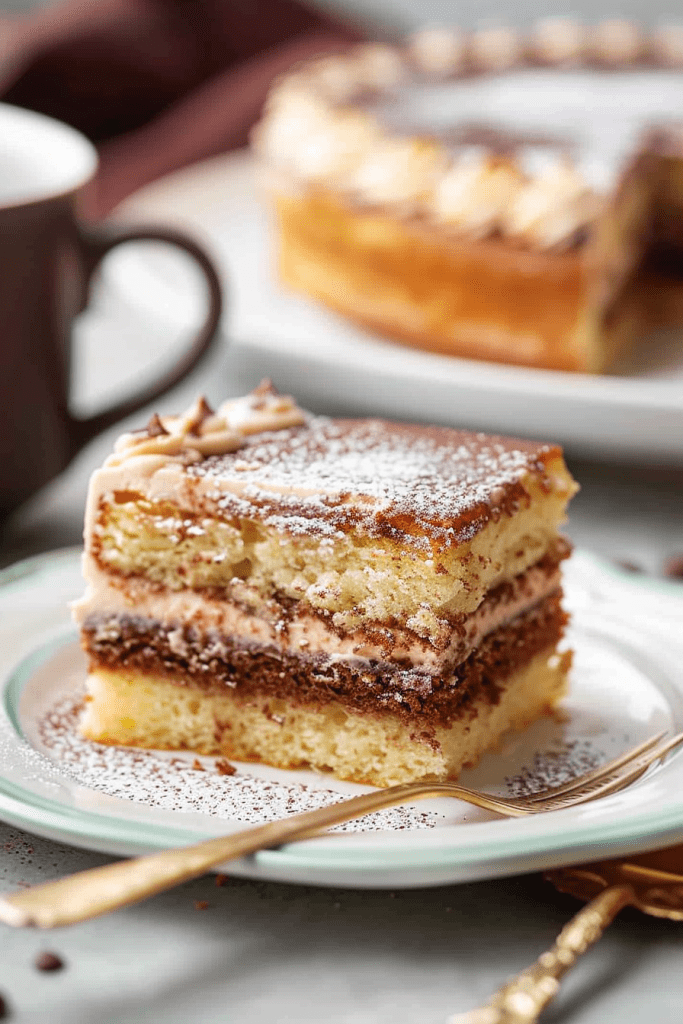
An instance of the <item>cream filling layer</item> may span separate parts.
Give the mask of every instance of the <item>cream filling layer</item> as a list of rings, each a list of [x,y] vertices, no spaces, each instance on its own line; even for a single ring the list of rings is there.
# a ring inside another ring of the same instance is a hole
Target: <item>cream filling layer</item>
[[[258,615],[231,601],[210,598],[193,590],[175,591],[152,589],[143,579],[112,577],[100,570],[90,574],[91,581],[85,596],[73,605],[74,618],[81,625],[118,615],[144,617],[177,632],[177,644],[182,647],[182,627],[194,628],[200,635],[213,633],[280,649],[287,653],[327,656],[335,660],[379,660],[415,667],[427,672],[441,672],[460,663],[476,648],[484,637],[553,593],[560,587],[560,567],[550,573],[538,566],[515,578],[501,593],[486,596],[477,609],[454,624],[444,621],[439,635],[426,641],[409,628],[376,623],[344,633],[330,628],[320,616],[294,606],[285,611],[273,600]]]

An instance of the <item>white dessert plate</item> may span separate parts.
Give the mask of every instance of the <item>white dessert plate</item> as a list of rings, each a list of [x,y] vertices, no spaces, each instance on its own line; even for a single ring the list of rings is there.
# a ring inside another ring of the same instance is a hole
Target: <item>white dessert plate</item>
[[[518,368],[450,358],[404,347],[361,330],[318,305],[281,289],[275,280],[268,216],[260,195],[253,163],[247,153],[239,152],[204,162],[168,176],[138,192],[120,207],[117,215],[124,220],[160,221],[185,227],[207,243],[219,263],[230,294],[228,328],[242,377],[254,383],[266,375],[314,410],[380,415],[544,438],[551,437],[573,453],[615,459],[642,459],[683,465],[683,330],[652,336],[638,348],[636,360],[616,374],[600,377]],[[138,244],[118,250],[108,258],[103,272],[108,288],[147,315],[148,323],[166,322],[170,334],[199,320],[202,307],[201,282],[188,283],[187,265],[167,247]]]
[[[69,549],[32,558],[0,573],[0,672],[3,678],[0,717],[0,818],[30,832],[98,851],[127,855],[185,844],[324,802],[360,788],[323,775],[236,764],[237,775],[222,775],[212,758],[104,747],[78,738],[75,708],[86,668],[66,606],[82,590],[78,551]],[[683,840],[683,754],[673,756],[624,792],[584,806],[523,819],[499,819],[454,800],[434,800],[386,812],[347,831],[256,855],[226,868],[247,876],[306,883],[369,887],[425,886],[527,872],[592,858],[646,850]],[[576,652],[571,693],[557,719],[546,719],[524,733],[511,735],[499,753],[488,756],[462,780],[498,793],[560,780],[661,730],[683,730],[683,638],[679,629],[683,610],[683,587],[628,577],[585,553],[574,554],[566,570],[567,600],[574,617],[569,641]]]

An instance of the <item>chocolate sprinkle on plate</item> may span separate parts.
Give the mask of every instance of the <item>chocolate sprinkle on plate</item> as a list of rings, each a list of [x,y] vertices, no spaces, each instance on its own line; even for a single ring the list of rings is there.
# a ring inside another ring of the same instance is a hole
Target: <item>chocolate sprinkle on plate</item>
[[[663,570],[665,576],[669,578],[683,581],[683,553],[670,558],[665,562]]]
[[[35,965],[39,970],[46,972],[52,972],[60,970],[64,967],[64,962],[57,954],[48,951],[40,953],[36,958]]]
[[[615,559],[615,565],[624,571],[627,572],[636,574],[644,571],[642,566],[628,559]]]

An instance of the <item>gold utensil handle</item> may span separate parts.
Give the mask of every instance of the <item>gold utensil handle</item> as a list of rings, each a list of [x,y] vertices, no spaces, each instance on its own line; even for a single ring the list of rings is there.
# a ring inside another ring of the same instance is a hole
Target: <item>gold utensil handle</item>
[[[51,883],[40,885],[0,899],[0,921],[18,927],[33,926],[49,928],[77,923],[139,901],[203,874],[219,864],[297,839],[309,838],[332,826],[405,801],[448,794],[505,815],[526,813],[490,796],[473,793],[452,783],[420,782],[405,784],[343,800],[333,804],[190,846],[135,858],[84,871]]]
[[[604,890],[569,921],[562,930],[553,946],[541,955],[535,963],[510,980],[494,994],[485,1006],[449,1018],[448,1024],[534,1024],[545,1006],[553,999],[560,987],[560,980],[573,966],[578,958],[600,938],[606,928],[623,907],[632,902],[635,895],[631,885],[614,885]]]

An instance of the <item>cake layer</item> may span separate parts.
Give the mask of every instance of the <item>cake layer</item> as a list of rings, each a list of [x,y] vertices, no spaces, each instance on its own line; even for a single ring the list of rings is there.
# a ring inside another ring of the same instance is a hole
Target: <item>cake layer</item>
[[[238,450],[190,461],[152,451],[154,438],[145,437],[146,453],[121,456],[92,476],[87,515],[85,573],[95,602],[104,572],[124,578],[139,576],[168,590],[203,590],[256,611],[274,597],[329,614],[334,628],[354,629],[364,622],[401,622],[420,635],[437,634],[444,617],[473,612],[489,590],[529,569],[554,547],[567,502],[576,489],[557,447],[461,431],[393,424],[378,420],[342,421],[309,418],[300,426],[243,437]]]
[[[483,753],[495,747],[508,729],[522,729],[544,714],[548,714],[565,692],[569,655],[558,656],[551,647],[511,674],[498,689],[495,703],[483,697],[472,701],[469,714],[446,727],[437,726],[425,737],[419,732],[419,726],[389,708],[372,715],[352,710],[332,700],[324,705],[302,701],[293,706],[283,699],[245,699],[237,690],[207,691],[192,685],[178,686],[165,675],[148,674],[132,669],[95,669],[88,678],[88,698],[82,724],[83,734],[97,742],[174,750],[184,749],[246,761],[261,761],[284,768],[308,766],[331,771],[339,777],[382,787],[426,777],[456,778],[464,766],[474,765]]]
[[[425,635],[404,624],[367,621],[360,628],[347,631],[331,626],[329,614],[313,611],[297,602],[280,603],[272,598],[255,611],[243,603],[193,590],[173,591],[153,586],[144,578],[111,576],[100,570],[97,584],[76,607],[76,618],[88,628],[108,630],[107,623],[115,624],[117,618],[134,616],[154,622],[168,632],[180,638],[182,628],[191,629],[197,637],[226,636],[277,648],[288,653],[324,654],[338,658],[362,658],[393,662],[404,666],[419,665],[424,671],[443,673],[464,660],[486,635],[559,589],[560,583],[559,562],[570,550],[566,542],[561,542],[538,563],[510,581],[504,582],[489,592],[475,611],[443,619],[438,629]]]
[[[168,628],[137,616],[113,616],[86,622],[82,629],[83,644],[90,659],[91,671],[100,669],[128,671],[166,677],[180,686],[188,685],[207,693],[233,689],[243,700],[283,699],[293,706],[301,702],[322,706],[333,701],[351,710],[373,715],[390,706],[393,713],[412,721],[417,716],[422,732],[447,724],[469,713],[470,702],[485,693],[489,702],[496,702],[498,684],[537,653],[559,642],[567,619],[560,605],[560,591],[490,634],[448,675],[433,674],[419,666],[406,667],[394,662],[319,654],[287,653],[272,647],[227,636],[198,634],[190,628]]]

